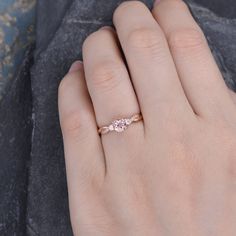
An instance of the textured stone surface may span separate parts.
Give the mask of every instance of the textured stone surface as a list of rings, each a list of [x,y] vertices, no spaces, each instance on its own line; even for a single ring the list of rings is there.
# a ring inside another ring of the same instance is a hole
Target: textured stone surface
[[[72,235],[69,219],[67,192],[62,141],[58,118],[57,103],[57,91],[60,80],[64,76],[72,61],[81,57],[81,46],[84,39],[89,33],[106,24],[111,24],[112,12],[121,1],[117,0],[110,1],[104,0],[97,0],[51,1],[42,0],[38,7],[38,14],[42,18],[38,21],[37,42],[34,65],[31,69],[31,79],[27,74],[19,76],[21,83],[15,83],[8,95],[8,99],[0,108],[0,146],[1,150],[0,157],[4,167],[0,169],[1,184],[4,188],[0,190],[0,235],[15,235],[29,235],[41,235],[45,236]],[[236,47],[234,43],[236,38],[236,21],[215,15],[211,12],[192,3],[191,8],[194,15],[206,34],[212,49],[226,81],[231,88],[236,88],[236,67]],[[217,0],[208,1],[208,7],[214,8],[224,16],[228,5],[221,9],[210,4]],[[55,19],[47,8],[59,13]],[[12,225],[22,225],[20,229],[14,226],[11,232]],[[147,0],[146,3],[150,6],[153,2]],[[15,138],[15,143],[11,146],[12,138]],[[11,199],[8,205],[5,199]],[[32,129],[30,119],[32,112]],[[9,182],[14,186],[8,188]],[[30,86],[32,90],[32,100],[30,92]],[[8,212],[14,212],[7,217]],[[31,100],[33,109],[31,113]],[[14,165],[9,161],[13,159]],[[220,1],[218,6],[224,3]],[[234,18],[231,13],[230,18]],[[47,26],[44,22],[49,22]],[[18,211],[14,209],[23,209]]]

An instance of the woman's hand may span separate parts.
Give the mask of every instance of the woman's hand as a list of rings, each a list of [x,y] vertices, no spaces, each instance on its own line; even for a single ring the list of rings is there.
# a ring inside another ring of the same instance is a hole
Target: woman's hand
[[[155,236],[159,235],[184,236],[207,235],[232,236],[236,234],[236,110],[234,94],[230,93],[215,62],[202,32],[194,20],[185,4],[180,0],[163,0],[155,4],[152,14],[141,2],[131,1],[121,4],[114,13],[114,24],[117,32],[108,27],[103,28],[88,37],[83,46],[83,55],[84,65],[78,62],[72,65],[71,70],[62,81],[59,91],[59,102],[60,118],[64,141],[71,218],[74,234],[81,236]],[[121,133],[112,132],[99,136],[97,128],[109,124],[115,119],[130,117],[141,112],[143,116],[143,121],[133,123],[128,129]]]

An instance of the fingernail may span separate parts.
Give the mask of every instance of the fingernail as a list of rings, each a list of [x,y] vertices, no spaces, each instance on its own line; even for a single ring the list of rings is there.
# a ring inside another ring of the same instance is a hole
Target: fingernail
[[[81,69],[83,65],[82,61],[78,61],[80,60],[76,61],[71,65],[71,66],[69,70],[69,74],[71,72],[75,72]]]
[[[110,26],[104,26],[99,29],[101,30],[105,29],[114,31],[114,29]]]
[[[157,6],[160,2],[162,0],[155,0],[154,2],[154,6]]]

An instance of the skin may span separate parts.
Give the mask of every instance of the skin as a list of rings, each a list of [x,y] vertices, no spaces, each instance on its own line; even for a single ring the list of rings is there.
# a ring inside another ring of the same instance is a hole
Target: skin
[[[236,96],[226,86],[201,30],[192,17],[186,5],[180,0],[163,0],[156,3],[151,13],[143,3],[136,1],[129,1],[122,4],[115,11],[113,20],[116,29],[105,27],[90,35],[85,41],[83,47],[83,63],[75,62],[61,83],[59,89],[59,111],[64,143],[71,219],[74,235],[79,236],[119,236],[163,235],[198,236],[234,236],[236,231]],[[123,133],[112,132],[100,137],[96,128],[109,124],[117,118],[128,117],[141,112],[144,120],[133,124]]]

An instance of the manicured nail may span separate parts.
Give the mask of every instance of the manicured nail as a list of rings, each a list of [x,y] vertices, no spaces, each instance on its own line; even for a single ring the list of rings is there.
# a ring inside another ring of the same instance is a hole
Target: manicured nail
[[[162,0],[155,0],[154,2],[154,6],[157,6],[160,2]]]
[[[71,66],[69,70],[69,74],[71,72],[75,72],[81,69],[83,65],[82,61],[75,61]]]

